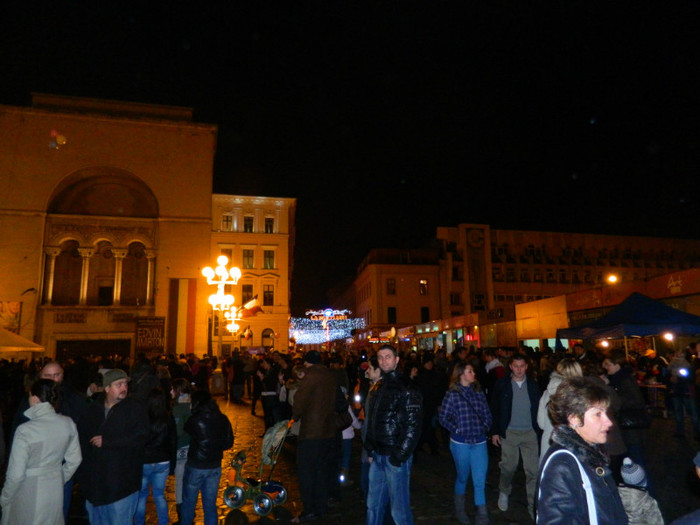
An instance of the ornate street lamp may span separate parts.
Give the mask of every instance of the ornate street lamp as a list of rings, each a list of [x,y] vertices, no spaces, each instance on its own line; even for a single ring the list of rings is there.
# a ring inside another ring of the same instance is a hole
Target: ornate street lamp
[[[225,285],[236,285],[241,276],[241,271],[238,267],[226,268],[229,261],[226,256],[222,255],[217,258],[218,266],[214,269],[210,267],[206,267],[202,270],[202,274],[207,278],[208,285],[217,285],[217,292],[209,296],[208,302],[212,305],[212,310],[222,312],[222,315],[214,317],[213,321],[218,318],[219,325],[218,330],[219,356],[221,354],[224,323],[224,317],[228,323],[225,327],[234,334],[238,329],[238,325],[235,323],[237,310],[234,304],[235,300],[233,295],[225,293]]]

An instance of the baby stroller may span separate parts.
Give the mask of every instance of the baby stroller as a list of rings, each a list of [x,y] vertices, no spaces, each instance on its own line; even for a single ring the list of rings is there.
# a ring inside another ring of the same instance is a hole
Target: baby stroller
[[[231,462],[231,468],[228,473],[228,486],[224,492],[223,499],[227,506],[234,509],[242,507],[248,499],[252,499],[255,513],[260,516],[266,516],[272,511],[273,507],[284,504],[287,499],[287,491],[281,482],[272,479],[272,474],[281,450],[293,420],[283,420],[270,427],[263,436],[262,455],[260,467],[259,478],[243,478],[242,469],[246,461],[247,451],[241,450],[235,454]],[[267,478],[263,479],[264,466],[269,464],[270,468]]]

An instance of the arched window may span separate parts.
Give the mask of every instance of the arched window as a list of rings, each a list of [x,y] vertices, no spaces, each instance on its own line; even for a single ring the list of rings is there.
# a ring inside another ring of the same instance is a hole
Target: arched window
[[[139,242],[134,242],[129,245],[127,255],[124,260],[122,268],[121,305],[145,305],[146,303],[148,280],[148,262],[145,251],[145,246]]]
[[[75,305],[79,304],[82,269],[82,258],[78,250],[78,242],[73,240],[63,242],[60,246],[60,253],[56,258],[55,263],[52,299],[51,303],[54,305]]]
[[[261,333],[262,341],[262,345],[266,350],[270,350],[274,348],[274,343],[275,335],[273,329],[267,328]]]
[[[113,304],[115,267],[115,260],[112,251],[112,244],[106,241],[99,242],[94,253],[90,259],[88,288],[86,301],[88,305],[109,306]]]

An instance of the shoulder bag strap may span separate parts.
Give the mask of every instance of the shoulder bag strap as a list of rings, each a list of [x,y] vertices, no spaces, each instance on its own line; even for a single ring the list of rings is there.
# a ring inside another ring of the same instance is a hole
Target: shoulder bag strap
[[[566,449],[561,449],[551,454],[545,463],[542,470],[542,478],[544,478],[548,464],[557,454],[564,453],[568,454],[574,458],[579,469],[584,490],[585,490],[589,517],[589,521],[590,525],[598,525],[596,506],[590,479],[584,469],[581,463],[575,455],[570,451]]]

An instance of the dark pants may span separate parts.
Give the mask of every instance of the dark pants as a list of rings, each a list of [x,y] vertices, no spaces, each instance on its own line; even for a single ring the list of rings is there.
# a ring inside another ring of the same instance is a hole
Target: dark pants
[[[327,439],[299,439],[297,447],[297,456],[299,487],[304,513],[322,515],[326,513],[328,504],[328,471],[333,453],[335,438]]]

